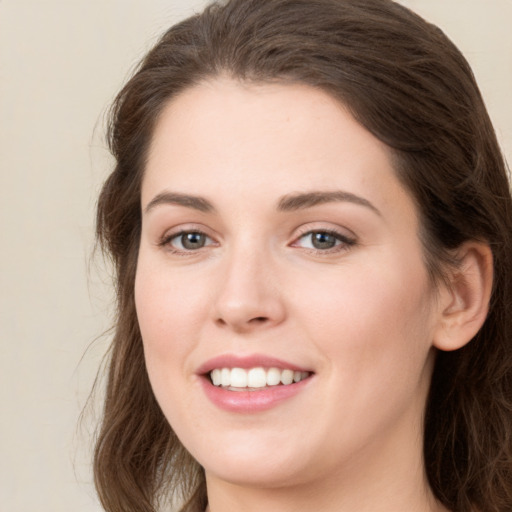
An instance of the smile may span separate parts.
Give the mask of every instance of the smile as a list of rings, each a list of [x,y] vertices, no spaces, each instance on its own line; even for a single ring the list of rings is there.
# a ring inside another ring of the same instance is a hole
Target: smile
[[[310,376],[310,372],[287,369],[256,367],[248,369],[240,368],[215,368],[210,373],[210,379],[214,386],[218,386],[233,391],[238,391],[259,390],[274,386],[284,385],[288,385],[302,381]]]
[[[298,365],[294,363],[262,354],[256,354],[240,356],[233,354],[223,354],[207,361],[197,368],[196,372],[203,391],[212,404],[221,409],[231,413],[246,414],[253,414],[272,409],[306,391],[312,384],[315,379],[315,373],[312,369]]]

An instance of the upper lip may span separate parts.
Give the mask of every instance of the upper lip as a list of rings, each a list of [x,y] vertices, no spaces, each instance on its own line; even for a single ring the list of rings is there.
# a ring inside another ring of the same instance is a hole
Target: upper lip
[[[281,359],[260,354],[255,354],[246,356],[242,356],[231,354],[224,354],[210,359],[204,363],[197,369],[197,373],[201,375],[207,374],[213,370],[219,368],[239,368],[248,369],[258,367],[270,368],[289,369],[296,371],[311,371],[311,370]]]

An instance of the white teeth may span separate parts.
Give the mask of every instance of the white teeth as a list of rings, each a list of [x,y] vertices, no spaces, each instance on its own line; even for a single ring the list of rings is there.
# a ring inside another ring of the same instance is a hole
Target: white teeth
[[[248,388],[255,389],[279,385],[279,384],[288,385],[299,382],[310,376],[309,372],[294,371],[290,369],[286,369],[282,370],[274,367],[266,369],[262,367],[256,367],[251,369],[233,368],[218,368],[211,371],[210,375],[212,382],[215,386],[238,388]]]
[[[233,368],[231,371],[231,381],[230,386],[233,387],[242,388],[247,387],[248,377],[248,372],[241,368]]]
[[[214,385],[217,386],[221,385],[222,381],[221,375],[221,371],[220,369],[216,369],[211,372],[211,378]]]
[[[265,370],[262,368],[254,368],[248,371],[247,385],[252,388],[265,387],[267,383]]]
[[[230,386],[231,384],[231,373],[230,369],[224,367],[221,371],[221,385],[224,386]]]
[[[281,374],[281,383],[284,385],[288,385],[292,383],[293,382],[294,374],[293,370],[290,370],[286,369],[288,370],[283,370]]]
[[[281,380],[281,372],[279,369],[275,368],[270,368],[267,372],[266,379],[267,381],[267,385],[272,386],[274,386],[280,384]]]

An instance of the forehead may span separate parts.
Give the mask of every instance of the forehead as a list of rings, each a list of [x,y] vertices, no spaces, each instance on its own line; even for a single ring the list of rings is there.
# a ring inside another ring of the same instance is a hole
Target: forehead
[[[212,157],[227,156],[228,150],[234,156],[233,150],[255,152],[259,158],[270,152],[279,149],[281,156],[300,157],[302,162],[310,163],[303,158],[309,156],[316,161],[323,155],[322,161],[332,155],[329,149],[334,149],[330,143],[350,145],[363,153],[379,154],[384,158],[388,158],[388,149],[354,120],[342,104],[323,91],[303,84],[261,84],[245,83],[224,78],[205,82],[184,91],[166,105],[157,123],[150,148],[149,164],[155,163],[171,151],[177,151],[176,156],[191,156],[196,150],[209,151]],[[314,154],[315,150],[321,150],[321,154]],[[286,150],[293,150],[290,155]]]
[[[369,200],[381,204],[398,199],[397,193],[405,194],[396,177],[388,148],[354,120],[343,105],[323,91],[302,84],[247,84],[223,78],[202,83],[186,90],[166,105],[156,126],[148,157],[142,192],[142,202],[146,205],[153,195],[166,188],[188,193],[198,191],[214,200],[245,196],[248,201],[258,194],[268,198],[291,192],[340,188],[359,195],[370,195]]]

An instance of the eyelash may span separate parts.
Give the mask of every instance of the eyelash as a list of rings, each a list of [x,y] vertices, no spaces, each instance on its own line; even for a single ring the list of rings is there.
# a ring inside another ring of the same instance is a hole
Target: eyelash
[[[295,247],[299,247],[298,242],[309,236],[320,234],[334,237],[336,242],[333,247],[324,249],[312,248],[303,248],[308,252],[318,254],[329,254],[343,252],[348,250],[357,244],[356,239],[345,235],[333,229],[309,229],[300,234],[290,246]],[[192,229],[188,230],[184,229],[177,232],[165,236],[159,241],[158,246],[166,248],[170,252],[182,256],[186,256],[191,255],[212,244],[204,245],[197,249],[181,249],[173,247],[172,242],[177,239],[186,235],[198,235],[210,240],[213,239],[202,231],[197,229]]]
[[[177,232],[167,235],[162,238],[158,244],[161,247],[167,248],[170,252],[175,254],[182,255],[188,255],[198,251],[204,247],[204,246],[196,250],[192,249],[179,249],[172,246],[172,241],[181,237],[185,235],[199,235],[211,240],[211,238],[207,234],[200,230],[196,229],[192,229],[188,230],[184,229]]]
[[[298,236],[291,246],[297,246],[298,241],[310,236],[317,234],[332,236],[336,240],[336,244],[333,247],[325,249],[309,248],[303,248],[310,252],[318,254],[329,254],[343,252],[348,250],[352,247],[355,246],[357,242],[355,238],[347,236],[334,229],[308,229]]]

